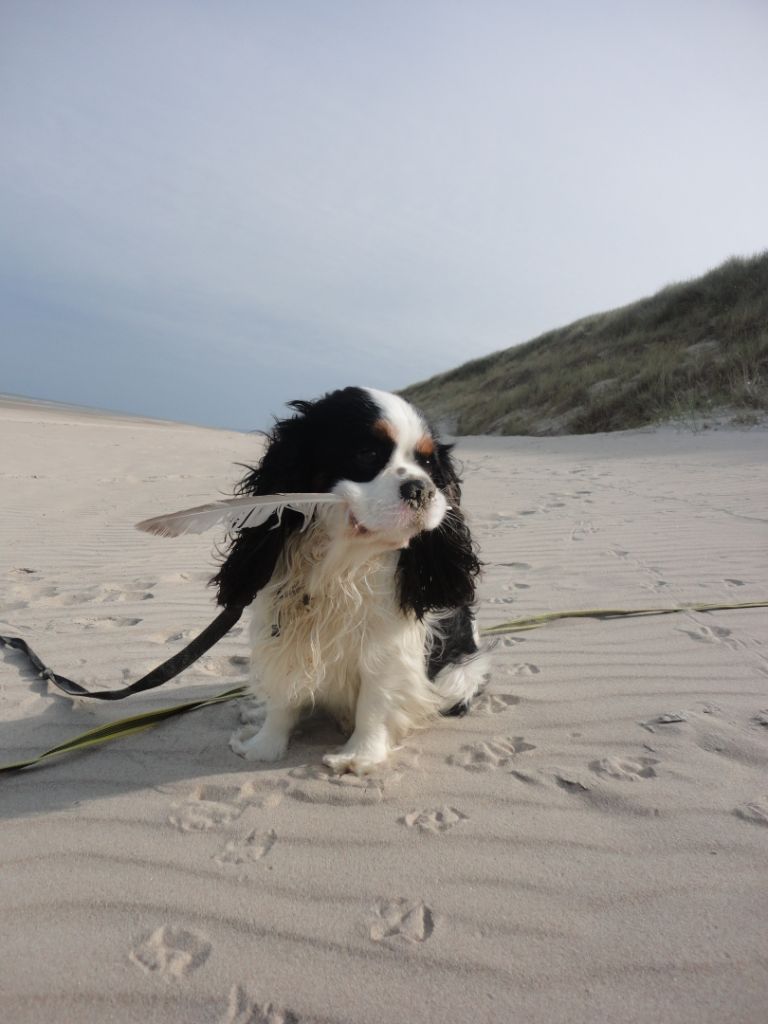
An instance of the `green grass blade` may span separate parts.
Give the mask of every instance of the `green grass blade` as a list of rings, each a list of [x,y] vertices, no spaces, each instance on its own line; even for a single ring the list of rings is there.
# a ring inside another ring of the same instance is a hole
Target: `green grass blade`
[[[166,719],[218,703],[233,700],[248,694],[248,687],[241,686],[223,692],[212,697],[183,703],[116,720],[81,734],[31,759],[1,766],[0,773],[15,771],[37,764],[52,756],[84,749],[137,733],[156,726]]]
[[[725,603],[693,604],[670,608],[616,609],[598,609],[544,613],[540,615],[511,621],[482,629],[480,634],[490,636],[536,628],[553,621],[572,618],[588,618],[602,620],[622,618],[673,614],[688,611],[707,612],[719,610],[730,610],[768,607],[768,601],[753,601],[738,603]]]

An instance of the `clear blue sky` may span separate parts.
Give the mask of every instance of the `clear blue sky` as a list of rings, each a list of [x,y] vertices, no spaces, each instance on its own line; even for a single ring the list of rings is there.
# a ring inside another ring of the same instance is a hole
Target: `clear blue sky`
[[[392,390],[585,315],[633,300],[675,280],[696,276],[733,254],[750,254],[768,247],[768,4],[763,0],[460,0],[130,0],[1,0],[0,25],[0,391],[243,429],[265,426],[286,400],[353,383]]]

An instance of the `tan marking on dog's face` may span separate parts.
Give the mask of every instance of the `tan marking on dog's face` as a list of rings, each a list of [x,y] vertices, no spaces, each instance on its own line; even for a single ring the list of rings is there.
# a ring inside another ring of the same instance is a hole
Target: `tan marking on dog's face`
[[[378,419],[373,425],[373,432],[382,437],[389,439],[393,444],[397,444],[397,435],[394,426],[389,420],[383,419]]]
[[[428,435],[424,435],[417,443],[415,447],[416,452],[424,456],[430,456],[434,454],[435,446],[433,438]]]

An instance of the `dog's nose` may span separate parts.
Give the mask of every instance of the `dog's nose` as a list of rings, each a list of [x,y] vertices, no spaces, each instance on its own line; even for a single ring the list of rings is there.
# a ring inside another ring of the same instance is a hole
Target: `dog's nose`
[[[433,485],[427,481],[419,479],[412,479],[403,483],[400,488],[400,493],[402,500],[415,508],[422,507],[428,503],[435,494],[435,489]]]

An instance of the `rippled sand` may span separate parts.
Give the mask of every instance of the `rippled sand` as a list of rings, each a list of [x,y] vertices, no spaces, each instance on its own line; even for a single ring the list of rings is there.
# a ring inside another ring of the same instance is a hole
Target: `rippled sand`
[[[229,735],[254,709],[229,703],[195,713],[134,737],[0,779],[0,1002],[5,1020],[188,1024],[449,1022],[757,1024],[768,1003],[768,609],[611,621],[571,620],[499,639],[490,686],[467,718],[445,720],[409,740],[386,773],[371,780],[328,776],[320,755],[341,738],[327,721],[310,722],[293,742],[286,761],[268,769],[246,765],[227,749]],[[214,535],[161,540],[134,531],[132,523],[153,514],[202,503],[226,491],[261,448],[257,437],[27,403],[0,403],[0,632],[23,635],[50,666],[90,687],[124,685],[163,660],[213,617]],[[549,439],[462,439],[466,503],[486,564],[479,611],[482,626],[551,610],[768,599],[768,436],[763,432],[682,433],[662,431]],[[239,627],[177,681],[120,705],[74,702],[37,681],[17,653],[0,649],[0,761],[20,760],[111,718],[218,691],[245,680],[247,649]]]

